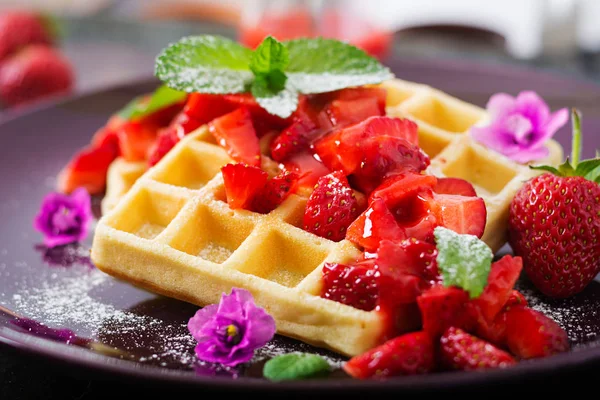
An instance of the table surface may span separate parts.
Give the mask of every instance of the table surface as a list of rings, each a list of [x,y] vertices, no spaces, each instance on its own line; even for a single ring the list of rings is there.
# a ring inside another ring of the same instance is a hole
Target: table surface
[[[164,23],[142,24],[125,21],[112,21],[95,18],[66,21],[63,48],[68,57],[73,61],[78,77],[77,92],[88,92],[152,75],[154,57],[166,44],[186,35],[200,32],[233,36],[234,32],[230,28],[214,24],[182,23]],[[136,382],[106,382],[103,377],[86,375],[78,376],[78,372],[64,366],[57,366],[50,361],[24,355],[6,347],[0,347],[0,399],[85,399],[105,397],[133,386]],[[394,46],[395,57],[413,58],[418,56],[422,60],[447,59],[450,66],[457,60],[466,59],[478,64],[489,64],[489,68],[504,79],[490,84],[488,74],[465,76],[457,73],[451,81],[442,81],[433,68],[427,78],[428,82],[450,92],[461,93],[461,79],[480,79],[481,90],[469,94],[468,100],[483,105],[493,90],[517,91],[523,89],[523,82],[512,81],[510,69],[504,71],[502,64],[516,64],[500,51],[481,50],[475,42],[471,47],[463,42],[452,47],[446,41],[431,37],[415,35],[405,37]],[[597,105],[600,91],[595,87],[586,92],[584,84],[572,88],[567,82],[563,86],[545,87],[544,78],[536,82],[553,108],[566,104],[575,105],[598,117]],[[596,78],[594,63],[584,57],[578,61],[572,59],[560,62],[536,60],[533,65],[571,76]],[[587,376],[594,371],[577,371],[562,375],[551,381],[556,386],[575,381],[584,384],[591,381]],[[158,394],[157,388],[135,387],[139,394]],[[405,78],[409,79],[413,73],[409,69]],[[592,156],[593,148],[587,148],[588,156]],[[174,388],[162,388],[170,393],[174,392]],[[548,388],[549,382],[537,382]]]

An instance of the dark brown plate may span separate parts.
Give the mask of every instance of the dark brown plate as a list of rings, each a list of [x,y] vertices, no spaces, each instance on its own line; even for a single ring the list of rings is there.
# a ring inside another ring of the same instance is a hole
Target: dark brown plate
[[[91,238],[82,244],[48,251],[39,246],[42,237],[32,229],[32,220],[44,195],[54,188],[56,174],[76,150],[88,143],[94,131],[104,123],[110,114],[125,104],[134,96],[152,89],[157,82],[148,79],[136,83],[76,97],[57,104],[47,104],[5,120],[0,126],[0,305],[0,342],[29,352],[100,372],[118,374],[142,379],[216,388],[313,389],[396,389],[443,388],[514,381],[564,370],[600,363],[600,349],[597,345],[600,332],[600,284],[595,282],[581,295],[565,301],[550,301],[543,298],[524,281],[519,284],[533,306],[548,313],[568,331],[573,347],[572,352],[541,360],[524,362],[513,368],[482,373],[444,373],[425,376],[396,378],[385,382],[364,382],[352,380],[338,370],[325,379],[276,384],[260,379],[263,361],[273,355],[291,351],[319,352],[338,365],[345,359],[287,338],[277,337],[260,351],[249,366],[231,371],[196,364],[193,351],[194,343],[185,326],[196,307],[141,290],[107,276],[94,268],[87,259]],[[466,100],[483,106],[492,93],[503,91],[513,94],[526,89],[537,90],[553,107],[577,107],[584,112],[585,156],[589,158],[600,145],[600,87],[592,83],[535,71],[503,66],[486,66],[454,62],[408,61],[391,60],[390,64],[399,78],[430,84]],[[31,318],[54,328],[69,328],[82,338],[91,339],[93,344],[68,345],[28,333],[14,325],[15,315]],[[569,152],[570,129],[565,128],[556,136]],[[118,352],[107,352],[107,347],[118,348]]]

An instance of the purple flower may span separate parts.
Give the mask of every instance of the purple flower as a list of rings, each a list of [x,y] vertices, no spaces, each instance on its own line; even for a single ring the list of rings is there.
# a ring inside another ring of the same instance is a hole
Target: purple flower
[[[472,127],[471,132],[473,138],[485,146],[506,156],[519,163],[525,163],[544,158],[550,153],[545,144],[569,119],[568,110],[564,108],[552,113],[546,103],[534,91],[522,91],[516,98],[504,93],[499,93],[492,96],[487,104],[487,108],[491,118],[491,123],[483,127]]]
[[[227,366],[234,366],[248,361],[252,358],[255,349],[262,347],[274,336],[276,328],[274,319],[264,310],[255,305],[252,295],[246,290],[233,288],[230,295],[223,294],[219,304],[210,305],[199,310],[188,322],[188,328],[193,337],[199,342],[195,349],[196,354],[200,360],[216,363],[220,363]]]
[[[39,212],[34,221],[34,228],[45,235],[44,244],[49,248],[84,240],[87,237],[89,226],[93,218],[91,207],[91,199],[85,188],[78,188],[70,196],[58,193],[50,193],[44,199]]]

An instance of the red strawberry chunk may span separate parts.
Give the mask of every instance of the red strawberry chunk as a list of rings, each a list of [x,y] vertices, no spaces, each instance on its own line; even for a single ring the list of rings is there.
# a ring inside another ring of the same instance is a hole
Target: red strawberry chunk
[[[441,281],[436,259],[438,252],[436,248],[433,244],[417,240],[413,238],[397,243],[386,240],[381,240],[376,256],[378,265],[382,266],[386,265],[393,266],[400,272],[406,274],[414,275],[420,278],[425,282],[430,283],[436,283]]]
[[[141,161],[145,160],[149,150],[155,142],[159,127],[158,125],[144,122],[141,120],[139,121],[127,121],[117,130],[117,134],[121,155],[128,161]]]
[[[384,378],[393,376],[423,374],[430,372],[435,368],[435,353],[433,342],[430,336],[424,332],[412,332],[390,340],[385,343],[349,360],[343,367],[346,373],[355,378],[361,379],[374,378]]]
[[[330,102],[337,100],[344,101],[362,99],[367,98],[376,100],[378,108],[379,115],[385,115],[385,110],[387,95],[387,90],[381,88],[357,87],[355,88],[347,88],[332,92],[325,93],[318,95],[321,101]]]
[[[474,305],[480,309],[485,319],[489,321],[493,321],[497,314],[502,310],[510,296],[523,267],[522,260],[520,257],[515,257],[507,255],[492,264],[487,283],[482,294],[477,298],[473,300]]]
[[[405,230],[401,229],[393,215],[382,199],[375,199],[369,206],[349,227],[346,235],[347,239],[362,247],[367,251],[375,252],[379,246],[381,240],[387,239],[393,242],[398,242],[408,238]]]
[[[450,327],[443,335],[440,340],[441,346],[440,352],[442,361],[447,367],[451,369],[468,371],[492,368],[504,368],[515,364],[515,361],[511,355],[495,347],[491,344],[467,333],[461,329],[454,327]]]
[[[376,116],[381,116],[385,114],[379,106],[378,99],[366,97],[368,98],[360,98],[349,100],[335,100],[326,106],[324,110],[333,125],[341,127],[364,120],[369,117]]]
[[[377,303],[379,292],[376,276],[376,270],[357,265],[353,266],[338,264],[326,263],[323,268],[323,285],[321,293],[321,297],[345,304],[362,310],[369,311],[373,310]]]
[[[489,321],[480,314],[477,316],[477,320],[474,332],[477,336],[488,341],[497,346],[502,348],[506,348],[506,310],[502,310],[492,321]],[[476,309],[475,313],[477,313]]]
[[[570,346],[566,332],[553,320],[541,313],[525,306],[513,306],[506,313],[506,339],[508,347],[513,354],[522,359],[538,358],[552,355],[558,353],[567,351]]]
[[[317,126],[310,119],[303,119],[295,122],[290,126],[282,131],[273,141],[271,144],[271,157],[277,161],[282,161],[288,158],[292,155],[300,152],[308,148],[315,135],[318,134]]]
[[[76,154],[68,164],[63,168],[58,177],[58,187],[61,192],[70,193],[79,187],[83,187],[91,194],[98,194],[102,193],[106,185],[106,174],[111,163],[118,157],[119,153],[117,148],[113,142],[108,141],[98,147],[89,147],[85,148]]]
[[[417,126],[413,122],[396,118],[382,117],[371,117],[361,122],[330,134],[315,143],[315,149],[320,158],[329,169],[341,169],[347,175],[353,174],[355,182],[363,192],[369,193],[374,189],[387,177],[409,171],[423,171],[429,164],[429,159],[414,143],[417,133]]]
[[[257,103],[254,97],[249,93],[244,93],[242,94],[235,94],[223,95],[224,99],[236,108],[242,107],[248,110],[250,114],[252,123],[257,134],[257,136],[261,137],[265,134],[273,130],[280,130],[290,125],[292,121],[291,118],[284,119],[269,113]]]
[[[190,133],[194,131],[201,126],[205,124],[200,121],[194,118],[184,112],[181,112],[173,119],[170,125],[178,128],[172,131],[174,135],[173,141],[177,142],[185,136]]]
[[[434,187],[434,191],[439,194],[445,194],[466,196],[470,197],[477,196],[476,192],[472,184],[465,180],[458,178],[439,178],[437,183]]]
[[[453,287],[445,287],[438,285],[426,291],[416,299],[422,316],[423,330],[429,334],[434,338],[441,336],[449,327],[458,327],[467,329],[471,329],[474,324],[472,315],[467,306],[469,299],[468,293],[461,289]]]
[[[250,205],[256,195],[266,185],[268,178],[268,174],[257,167],[239,163],[237,164],[227,164],[221,168],[227,200],[227,202],[232,209],[247,209]]]
[[[376,198],[380,198],[384,200],[387,206],[391,209],[402,203],[405,199],[422,191],[430,190],[437,184],[437,178],[432,175],[427,175],[414,173],[410,173],[401,174],[388,179],[373,191],[369,197],[369,202],[371,202]]]
[[[265,214],[270,212],[279,206],[288,196],[296,190],[299,177],[298,173],[285,171],[270,179],[260,191],[255,196],[252,203],[252,209],[257,212]]]
[[[230,157],[236,161],[259,167],[261,162],[259,141],[253,126],[250,112],[245,108],[239,108],[239,109],[216,119],[209,123],[209,130],[216,139],[219,144],[226,150]]]
[[[438,220],[438,224],[461,234],[470,234],[478,237],[482,237],[485,230],[487,219],[487,211],[484,200],[478,197],[470,197],[454,195],[438,194],[434,193],[431,203],[431,210]]]
[[[176,140],[178,136],[174,133],[178,131],[178,127],[174,126],[163,129],[160,131],[157,139],[153,145],[148,151],[148,162],[149,166],[153,166],[159,162],[177,143],[178,141]]]
[[[284,170],[296,172],[299,176],[298,186],[313,188],[317,183],[319,178],[328,174],[331,172],[324,164],[319,161],[311,154],[304,152],[293,155],[293,156],[284,163]]]
[[[345,238],[348,226],[354,221],[361,211],[358,207],[358,202],[346,178],[341,171],[336,171],[320,178],[313,192],[307,202],[303,222],[305,230],[325,238],[335,241],[339,241]]]
[[[222,95],[198,93],[192,93],[189,96],[186,104],[182,113],[192,120],[194,120],[201,125],[206,124],[216,118],[220,117],[233,111],[240,106],[233,104]]]

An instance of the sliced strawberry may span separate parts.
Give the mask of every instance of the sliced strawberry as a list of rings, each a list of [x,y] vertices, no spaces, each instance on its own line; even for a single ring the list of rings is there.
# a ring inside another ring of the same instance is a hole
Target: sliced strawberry
[[[239,108],[239,109],[216,119],[209,123],[209,130],[213,135],[221,146],[225,148],[230,157],[236,161],[245,163],[249,165],[260,166],[261,161],[259,141],[253,126],[250,112],[245,108]]]
[[[487,218],[487,211],[484,200],[478,197],[470,197],[454,195],[438,194],[434,193],[431,204],[431,210],[436,217],[439,224],[458,233],[474,235],[480,238],[482,237],[485,229]]]
[[[173,136],[174,134],[173,140],[177,142],[182,139],[188,134],[194,131],[201,126],[205,124],[200,121],[194,118],[184,112],[181,112],[172,120],[170,125],[177,128],[172,130]]]
[[[473,314],[477,315],[477,321],[475,325],[474,332],[478,337],[482,338],[499,347],[506,348],[506,312],[504,308],[492,321],[489,321],[482,316],[476,308]]]
[[[396,207],[409,196],[413,196],[424,190],[430,190],[437,184],[437,178],[432,175],[419,174],[412,172],[398,175],[388,179],[373,191],[369,197],[369,202],[371,202],[376,198],[382,198],[390,209]]]
[[[257,103],[254,97],[249,93],[245,93],[241,94],[237,94],[223,95],[224,99],[234,106],[234,109],[240,107],[245,108],[249,111],[253,125],[258,136],[261,137],[265,134],[273,130],[281,130],[291,124],[291,119],[284,119],[269,113]]]
[[[154,143],[156,139],[159,127],[153,124],[149,124],[139,121],[127,121],[117,130],[117,134],[121,155],[128,161],[142,161],[146,159],[149,149]]]
[[[423,326],[423,330],[428,333],[434,338],[438,338],[450,327],[458,327],[467,329],[471,329],[474,324],[473,316],[469,311],[467,306],[469,299],[468,293],[461,289],[453,287],[445,287],[437,284],[418,297],[417,301],[421,314]]]
[[[521,359],[540,358],[567,351],[570,347],[566,332],[553,320],[543,314],[528,307],[522,306],[512,306],[506,313],[506,340],[510,351]]]
[[[458,178],[439,178],[434,188],[434,191],[439,194],[445,194],[466,196],[470,197],[477,196],[476,192],[472,184],[465,180]]]
[[[358,203],[353,191],[349,185],[347,180],[341,171],[337,171],[320,178],[313,192],[307,202],[303,222],[305,230],[325,238],[335,241],[339,241],[345,238],[348,226],[354,221],[361,211],[358,207]]]
[[[237,164],[228,164],[221,168],[224,181],[224,185],[228,204],[233,209],[248,209],[257,193],[267,184],[268,174],[257,167],[239,163]]]
[[[336,100],[347,101],[369,98],[370,99],[376,99],[378,108],[378,115],[385,115],[385,110],[387,95],[386,89],[380,88],[358,87],[352,88],[343,89],[318,95],[321,101],[329,103]]]
[[[407,239],[406,232],[399,227],[393,215],[382,199],[375,199],[363,213],[349,226],[346,237],[349,240],[368,251],[375,252],[379,246],[381,240],[387,239],[393,242],[398,242]]]
[[[472,301],[481,311],[483,315],[488,321],[492,321],[503,308],[511,295],[514,285],[519,277],[523,266],[521,257],[515,257],[507,255],[492,264],[487,283],[483,292],[479,297]]]
[[[447,367],[451,369],[468,371],[473,370],[479,370],[491,368],[504,368],[512,365],[516,363],[512,356],[489,343],[467,333],[461,329],[455,327],[451,327],[445,332],[441,338],[441,357],[442,361]]]
[[[507,301],[506,300],[505,308],[513,306],[527,306],[528,304],[527,300],[523,294],[516,290],[512,290],[510,295]]]
[[[379,246],[376,257],[376,267],[380,274],[379,280],[381,291],[381,307],[387,310],[393,310],[399,305],[413,303],[420,294],[425,286],[425,282],[420,275],[419,266],[409,263],[405,263],[401,253],[404,252],[396,244],[388,240],[382,240]]]
[[[331,133],[315,143],[315,150],[325,165],[331,169],[341,169],[348,175],[356,173],[363,182],[372,177],[377,184],[382,181],[390,174],[401,173],[406,170],[413,170],[420,171],[426,168],[429,163],[429,159],[415,144],[418,140],[417,126],[411,121],[404,119],[385,117],[371,117],[361,122]],[[370,184],[369,187],[378,185]]]
[[[379,265],[386,265],[393,266],[399,271],[403,273],[417,276],[427,283],[431,284],[440,282],[441,279],[436,260],[438,252],[435,245],[412,238],[403,241],[399,243],[386,240],[381,241],[377,250],[376,258]]]
[[[170,126],[172,127],[165,128],[159,131],[158,138],[148,152],[148,162],[149,166],[153,166],[159,162],[178,142],[178,137],[175,133],[179,129],[175,126]]]
[[[291,171],[298,173],[300,177],[298,183],[298,187],[308,187],[312,188],[316,185],[319,178],[330,173],[331,172],[323,163],[319,161],[311,154],[304,152],[293,155],[284,164],[284,170]]]
[[[280,205],[288,196],[296,190],[299,177],[298,173],[285,171],[270,179],[260,191],[256,195],[252,202],[252,209],[257,212],[265,214],[270,212]]]
[[[374,378],[384,378],[393,376],[423,374],[430,372],[435,368],[435,358],[433,341],[427,333],[423,332],[412,332],[390,340],[385,343],[349,360],[343,367],[346,373],[355,378],[361,379]]]
[[[273,141],[270,146],[272,158],[277,161],[283,161],[292,155],[301,152],[309,147],[316,134],[318,134],[317,126],[310,119],[303,119],[295,122],[290,126],[282,131]]]
[[[63,168],[58,177],[58,190],[65,193],[70,193],[79,187],[83,187],[91,194],[99,194],[103,192],[106,185],[106,176],[109,166],[119,156],[118,149],[108,141],[105,145],[98,147],[89,147],[85,148],[76,154],[68,164]]]
[[[351,266],[340,264],[326,263],[323,268],[323,286],[321,292],[321,297],[342,303],[362,310],[369,311],[373,310],[376,306],[379,295],[376,270],[357,265]]]
[[[324,109],[330,120],[332,125],[341,127],[362,121],[368,117],[385,115],[385,111],[382,111],[379,105],[377,98],[368,98],[361,98],[345,100],[335,100],[328,104]]]
[[[189,96],[183,112],[189,119],[194,120],[201,125],[206,124],[216,118],[220,117],[233,111],[240,106],[235,105],[230,102],[222,95],[198,93],[192,93]]]

